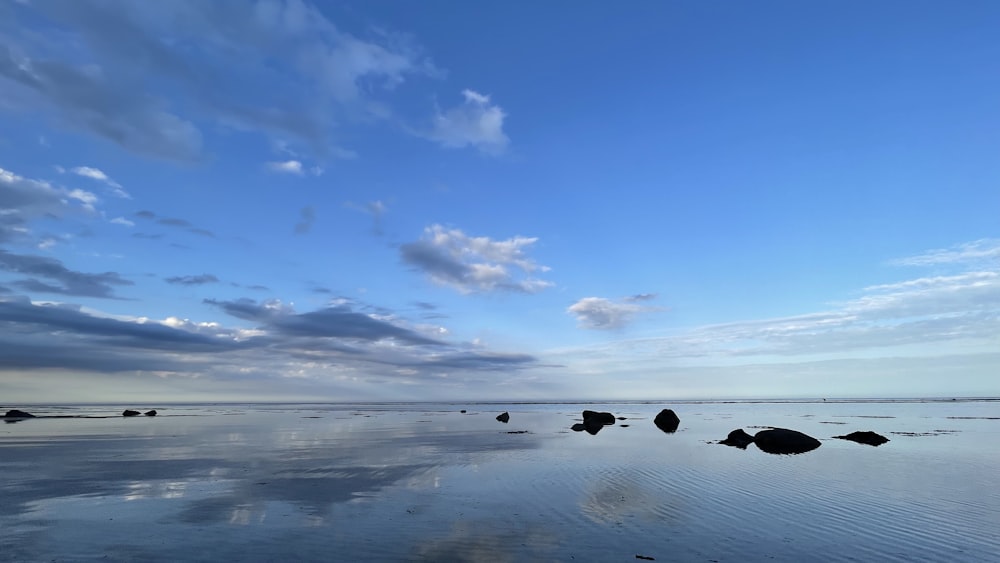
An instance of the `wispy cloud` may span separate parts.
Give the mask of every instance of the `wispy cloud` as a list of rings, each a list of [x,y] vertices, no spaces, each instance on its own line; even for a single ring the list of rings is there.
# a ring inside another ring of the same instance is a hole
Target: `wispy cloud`
[[[288,160],[286,161],[270,162],[266,165],[271,171],[281,173],[291,174],[300,176],[303,175],[303,166],[301,162],[297,160]]]
[[[1000,262],[1000,239],[981,239],[951,247],[951,248],[932,250],[915,256],[894,260],[891,264],[901,266],[925,266],[987,261]]]
[[[491,103],[490,97],[466,88],[462,93],[464,100],[462,104],[439,113],[435,117],[430,138],[440,143],[445,147],[458,148],[473,146],[484,152],[493,154],[502,153],[510,141],[502,129],[506,115],[500,106]]]
[[[59,260],[48,257],[10,253],[0,248],[0,270],[25,275],[30,277],[13,282],[14,286],[33,292],[89,297],[110,298],[115,297],[114,290],[116,286],[132,286],[133,282],[114,272],[92,273],[79,272],[68,268]]]
[[[43,217],[60,217],[75,211],[80,212],[92,213],[98,201],[96,194],[80,189],[69,190],[54,186],[45,181],[23,177],[0,167],[0,242],[23,238],[30,238],[29,223]]]
[[[992,260],[989,246],[979,241],[943,251],[933,251],[917,258],[897,261],[899,265],[932,267],[945,262],[965,271],[951,275],[919,277],[865,287],[858,297],[830,305],[826,310],[793,316],[727,323],[674,331],[671,335],[619,340],[594,346],[554,352],[558,358],[577,358],[573,369],[601,371],[615,365],[621,370],[647,370],[668,364],[676,368],[710,367],[717,370],[756,366],[760,369],[780,365],[782,374],[790,371],[789,365],[812,365],[818,362],[843,361],[873,361],[880,359],[928,358],[994,356],[997,350],[996,334],[1000,334],[1000,261]],[[627,316],[633,311],[590,299],[574,305],[583,322],[597,327],[614,325],[622,313]],[[891,369],[883,361],[878,369]]]
[[[168,284],[191,286],[218,283],[219,279],[215,276],[211,274],[203,274],[199,275],[177,276],[164,278]]]
[[[305,234],[310,232],[315,222],[316,218],[315,210],[313,206],[305,206],[300,211],[300,219],[296,224],[294,230],[295,234]]]
[[[4,14],[13,20],[0,50],[0,80],[5,92],[5,107],[18,111],[45,111],[62,123],[117,144],[131,151],[167,159],[189,161],[201,158],[204,139],[200,128],[205,121],[240,131],[252,131],[304,141],[320,155],[331,152],[329,133],[337,117],[349,110],[364,111],[365,103],[404,83],[408,77],[438,72],[411,39],[385,31],[366,40],[342,31],[308,1],[260,2],[252,10],[222,2],[170,2],[162,3],[80,0],[72,2],[15,4]],[[249,83],[268,83],[268,96],[244,85]],[[290,62],[281,66],[262,63],[276,58]],[[50,29],[65,41],[47,41]],[[154,78],[147,79],[151,66],[158,70]]]
[[[426,228],[420,241],[400,245],[401,259],[406,263],[424,272],[436,283],[454,288],[463,293],[506,291],[535,293],[552,286],[551,282],[531,277],[536,272],[545,272],[550,268],[538,264],[527,256],[527,250],[537,242],[537,238],[519,237],[496,241],[486,237],[471,237],[457,229],[447,229],[440,225],[433,225]],[[517,276],[518,271],[526,275]]]
[[[209,238],[215,238],[214,232],[194,225],[189,220],[173,217],[163,217],[150,210],[140,210],[133,215],[136,217],[159,225],[182,230],[197,235]],[[132,237],[143,238],[161,238],[161,235],[145,235],[140,237],[140,233],[135,233]]]
[[[111,188],[113,194],[124,199],[131,199],[131,195],[117,182],[112,179],[100,169],[84,166],[71,168],[71,172],[79,176],[86,177],[101,182]]]

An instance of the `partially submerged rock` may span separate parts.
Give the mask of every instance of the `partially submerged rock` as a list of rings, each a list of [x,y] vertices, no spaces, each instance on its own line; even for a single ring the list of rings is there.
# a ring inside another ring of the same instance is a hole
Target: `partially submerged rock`
[[[847,440],[876,447],[890,441],[888,438],[872,431],[856,431],[846,435],[840,436],[834,436],[834,438]]]
[[[729,433],[726,439],[719,442],[721,444],[742,449],[746,449],[748,445],[754,442],[754,437],[745,432],[743,429],[736,429]]]
[[[596,435],[605,425],[613,425],[617,422],[615,416],[609,412],[600,412],[585,410],[582,413],[584,430],[592,435]]]
[[[580,423],[577,423],[571,426],[571,430],[572,430],[576,432],[584,431],[586,428],[584,424]]]
[[[758,432],[754,437],[754,442],[758,448],[767,453],[776,454],[799,454],[808,452],[820,447],[821,443],[817,439],[800,432],[788,429],[773,428]]]
[[[510,417],[509,413],[505,411],[496,417],[496,421],[497,420],[503,423],[508,423],[510,418]]]
[[[675,433],[680,423],[680,420],[676,413],[670,409],[663,409],[654,419],[654,424],[661,430],[666,433]]]
[[[157,415],[157,411],[154,409],[155,410],[150,410],[145,413],[145,417],[146,416],[152,417]]]
[[[616,423],[616,418],[611,412],[599,412],[587,410],[582,411],[582,417],[585,423],[589,419],[594,419],[605,425],[612,425]]]
[[[27,412],[16,409],[8,410],[4,416],[4,418],[35,418],[35,415],[31,414]]]
[[[139,411],[128,409],[127,409],[123,411],[122,416],[127,417],[139,416],[141,414]]]

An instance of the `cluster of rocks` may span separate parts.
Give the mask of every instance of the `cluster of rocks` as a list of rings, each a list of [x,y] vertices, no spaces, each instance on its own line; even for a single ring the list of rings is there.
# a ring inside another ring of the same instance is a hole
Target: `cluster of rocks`
[[[75,416],[37,416],[25,411],[16,409],[12,409],[7,411],[2,418],[9,422],[14,421],[32,418],[80,418]],[[157,410],[150,410],[144,413],[135,410],[127,409],[122,412],[122,416],[127,417],[139,416],[143,414],[149,417],[153,417],[157,415]]]
[[[771,454],[784,455],[801,454],[817,449],[822,444],[818,439],[795,430],[770,427],[751,435],[742,429],[733,430],[725,439],[717,443],[745,450],[751,444],[755,444],[761,451]],[[582,422],[571,425],[571,430],[578,432],[585,431],[592,435],[598,434],[604,427],[616,424],[616,420],[626,420],[624,416],[616,418],[613,413],[584,410],[582,414]],[[672,409],[664,409],[654,417],[654,425],[665,433],[676,433],[680,423],[678,415]],[[889,441],[886,437],[871,431],[858,431],[842,436],[833,437],[873,446],[878,446]],[[499,422],[507,423],[511,417],[507,411],[496,417]]]

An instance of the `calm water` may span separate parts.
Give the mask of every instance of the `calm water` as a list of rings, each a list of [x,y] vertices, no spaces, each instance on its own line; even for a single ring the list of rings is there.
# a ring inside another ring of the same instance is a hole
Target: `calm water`
[[[637,554],[663,561],[1000,561],[1000,402],[916,403],[746,403],[559,405],[139,405],[160,410],[156,418],[39,419],[0,425],[0,553],[6,561],[333,561],[636,561]],[[823,440],[820,449],[798,456],[773,456],[751,446],[745,451],[712,443],[740,426],[753,434],[755,425],[794,428]],[[568,431],[582,409],[607,410],[629,419],[594,436]],[[14,406],[39,414],[115,415],[122,406]],[[828,438],[856,430],[874,430],[892,439],[878,448]],[[678,433],[667,435],[653,426],[652,419],[663,406],[673,408],[682,419]],[[494,417],[506,409],[511,423],[501,425]]]

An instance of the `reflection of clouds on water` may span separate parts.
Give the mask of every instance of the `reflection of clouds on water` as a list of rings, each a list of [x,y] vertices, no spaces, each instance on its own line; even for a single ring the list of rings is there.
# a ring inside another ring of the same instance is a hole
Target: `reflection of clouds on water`
[[[401,465],[394,467],[344,467],[338,468],[280,469],[272,473],[286,476],[269,478],[265,481],[240,480],[225,494],[190,501],[178,516],[182,521],[190,523],[206,523],[227,521],[231,523],[248,523],[251,513],[266,514],[268,501],[280,501],[294,504],[311,516],[322,516],[335,504],[372,494],[412,474],[426,470],[428,466],[418,465]]]
[[[622,525],[630,518],[637,518],[644,521],[671,522],[679,521],[682,517],[688,501],[674,490],[674,486],[668,485],[668,479],[684,478],[682,476],[634,468],[619,468],[602,473],[585,494],[580,503],[581,512],[590,520],[598,524]]]
[[[540,526],[535,522],[531,525],[524,524],[512,530],[508,519],[501,523],[489,521],[462,521],[454,522],[449,536],[424,541],[414,548],[415,559],[420,561],[441,562],[496,563],[544,559],[559,560],[559,539],[552,531]]]

